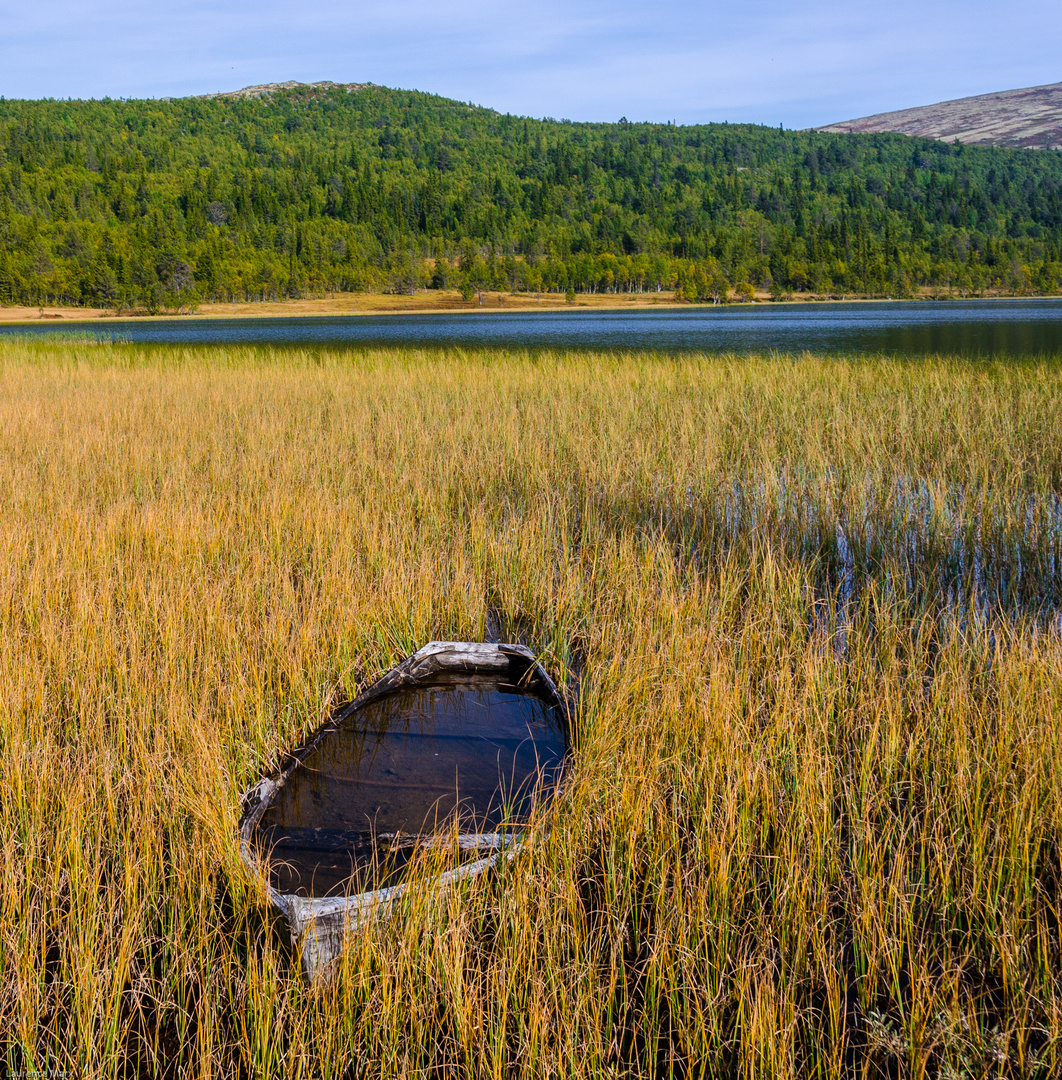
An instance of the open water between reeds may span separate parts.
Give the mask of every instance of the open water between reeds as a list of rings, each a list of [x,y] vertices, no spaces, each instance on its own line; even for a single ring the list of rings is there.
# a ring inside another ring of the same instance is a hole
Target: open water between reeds
[[[718,510],[724,545],[750,544],[757,533],[790,555],[817,567],[813,575],[818,596],[813,633],[833,625],[836,645],[843,651],[848,626],[869,589],[881,598],[959,627],[1024,623],[1062,634],[1062,501],[1057,493],[965,492],[960,484],[942,488],[917,479],[899,478],[883,487],[873,483],[840,499],[797,483],[733,485]]]
[[[1062,299],[1009,299],[953,301],[766,304],[627,311],[544,310],[540,312],[477,311],[415,315],[241,318],[110,319],[92,323],[23,324],[0,327],[0,334],[85,334],[140,343],[195,345],[250,345],[296,347],[438,347],[744,353],[797,352],[921,356],[933,355],[1030,357],[1062,353]]]

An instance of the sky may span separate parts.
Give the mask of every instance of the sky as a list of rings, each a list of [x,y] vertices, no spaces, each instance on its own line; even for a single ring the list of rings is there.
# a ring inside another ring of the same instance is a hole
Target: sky
[[[360,82],[427,91],[516,114],[581,120],[724,121],[807,127],[979,93],[1062,81],[1062,4],[1057,0],[890,0],[824,0],[802,5],[774,0],[641,0],[504,2],[393,0],[387,3],[350,0],[51,0],[45,4],[0,0],[0,95],[9,98],[157,97],[204,94],[282,80]]]

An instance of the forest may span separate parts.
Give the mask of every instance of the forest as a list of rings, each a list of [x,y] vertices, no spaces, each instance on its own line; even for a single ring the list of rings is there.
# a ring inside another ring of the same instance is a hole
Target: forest
[[[797,293],[906,297],[932,290],[951,296],[1057,294],[1062,280],[1062,156],[1051,152],[971,147],[897,135],[843,135],[730,124],[587,123],[518,117],[429,94],[363,85],[326,84],[259,95],[150,100],[0,100],[0,304],[67,304],[120,309],[177,310],[212,300],[251,301],[359,290],[400,293],[431,288],[566,292],[637,292],[675,289],[676,299],[703,302],[747,299],[759,288],[778,300]]]

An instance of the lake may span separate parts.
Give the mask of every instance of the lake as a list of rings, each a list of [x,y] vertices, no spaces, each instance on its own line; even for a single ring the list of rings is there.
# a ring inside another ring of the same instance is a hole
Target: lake
[[[1007,300],[984,301],[866,302],[840,304],[772,304],[606,312],[556,309],[537,312],[470,312],[411,315],[244,318],[117,319],[91,323],[55,323],[0,326],[0,334],[36,335],[84,333],[139,343],[204,344],[317,347],[488,347],[541,349],[698,351],[747,353],[812,351],[817,353],[1028,357],[1062,353],[1062,299]]]

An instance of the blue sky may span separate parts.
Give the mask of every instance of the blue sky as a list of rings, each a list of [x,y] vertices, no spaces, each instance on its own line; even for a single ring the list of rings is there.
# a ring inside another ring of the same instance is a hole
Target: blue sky
[[[0,94],[9,97],[149,97],[205,93],[284,79],[362,81],[434,92],[519,114],[588,120],[748,121],[804,127],[971,94],[1062,80],[1062,4],[1057,0],[876,2],[823,0],[803,5],[766,0],[565,3],[555,0],[524,3],[322,0],[300,3],[289,0],[96,0],[92,2],[0,0]]]

